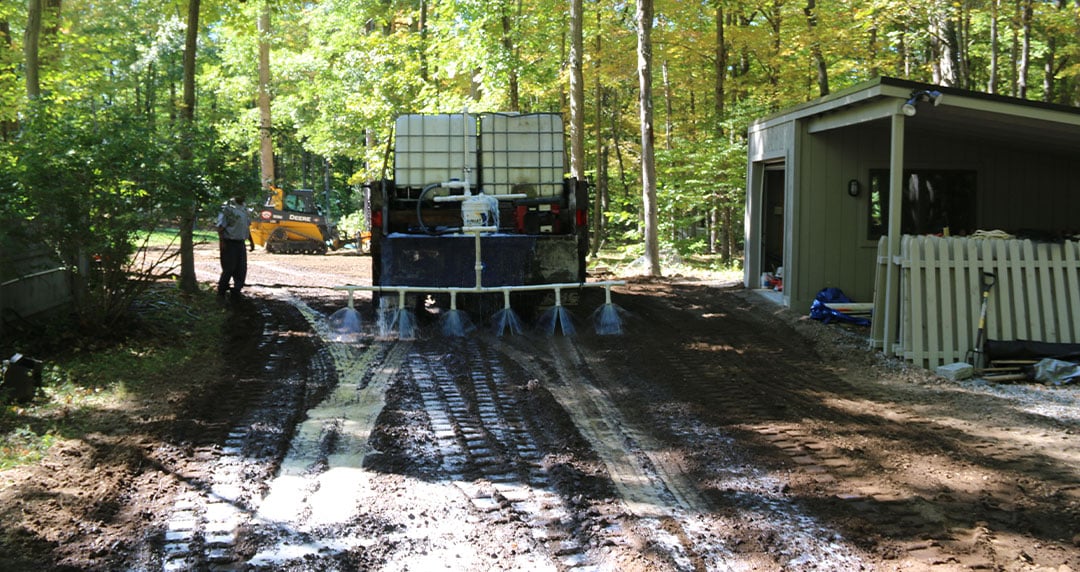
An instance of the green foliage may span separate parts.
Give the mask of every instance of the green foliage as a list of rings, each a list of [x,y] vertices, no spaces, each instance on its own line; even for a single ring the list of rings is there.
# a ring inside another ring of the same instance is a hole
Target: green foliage
[[[53,246],[63,262],[74,271],[80,290],[75,294],[83,323],[111,325],[121,312],[118,306],[127,280],[125,266],[135,250],[132,238],[141,230],[151,228],[161,214],[151,191],[155,168],[160,162],[152,136],[137,122],[117,110],[92,112],[73,106],[40,105],[31,109],[21,141],[18,167],[22,192],[28,202],[27,218],[38,238]]]
[[[213,141],[212,133],[177,131],[161,135],[138,114],[119,106],[91,110],[74,104],[58,106],[46,101],[31,108],[17,147],[18,195],[26,201],[19,211],[38,239],[52,246],[62,262],[74,273],[76,309],[82,326],[103,334],[124,319],[132,300],[168,269],[168,254],[156,259],[136,258],[138,239],[153,231],[161,221],[176,219],[182,211],[211,201],[245,187],[239,170]],[[182,150],[196,150],[194,161],[179,160]]]
[[[30,404],[0,406],[0,470],[37,461],[60,439],[83,439],[87,434],[126,431],[125,425],[141,423],[139,402],[163,398],[161,393],[182,390],[190,384],[203,385],[217,381],[222,367],[220,340],[225,315],[218,310],[211,293],[205,291],[194,297],[182,297],[177,289],[160,287],[143,291],[132,304],[136,319],[131,324],[130,337],[118,342],[82,338],[70,339],[64,344],[26,339],[21,342],[35,348],[35,357],[44,362],[42,389]]]
[[[367,229],[365,213],[361,211],[355,211],[341,218],[338,222],[338,229],[343,237],[355,237]]]
[[[33,463],[41,459],[56,440],[56,436],[49,432],[39,435],[27,425],[15,429],[5,434],[0,435],[0,471],[21,465]]]
[[[147,233],[142,233],[136,237],[136,242],[149,248],[178,248],[179,242],[179,231],[175,228],[160,228]],[[193,234],[194,243],[206,243],[219,240],[216,232],[209,230],[196,230]]]
[[[24,218],[26,207],[26,197],[20,192],[16,170],[17,159],[16,151],[13,145],[0,141],[0,219],[9,230],[13,226],[10,221],[20,220]],[[0,233],[0,250],[7,247],[8,232]]]

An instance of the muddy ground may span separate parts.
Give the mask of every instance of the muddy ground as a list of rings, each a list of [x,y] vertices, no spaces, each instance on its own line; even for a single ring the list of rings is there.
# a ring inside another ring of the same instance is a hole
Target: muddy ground
[[[589,313],[603,303],[602,291],[590,291],[575,310],[577,336],[544,336],[529,318],[521,335],[495,337],[485,323],[462,338],[440,333],[447,311],[434,305],[420,314],[417,339],[402,339],[395,328],[381,328],[368,294],[356,294],[363,330],[351,337],[333,329],[328,318],[346,305],[346,295],[327,286],[369,283],[369,259],[346,252],[314,257],[258,253],[251,255],[249,299],[225,307],[234,324],[221,335],[231,365],[215,388],[176,388],[135,414],[117,415],[116,430],[61,443],[38,465],[1,473],[0,524],[4,531],[0,570],[1026,570],[1080,571],[1080,419],[1078,389],[945,381],[865,349],[865,331],[807,321],[739,287],[683,278],[633,279],[615,291],[614,302],[623,309],[623,336],[593,334]],[[213,247],[198,249],[199,280],[214,281],[217,261]]]

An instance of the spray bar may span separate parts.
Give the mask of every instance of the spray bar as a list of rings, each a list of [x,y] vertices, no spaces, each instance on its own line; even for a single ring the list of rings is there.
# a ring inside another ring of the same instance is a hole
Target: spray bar
[[[384,293],[396,293],[400,298],[409,293],[447,293],[452,295],[452,301],[457,294],[470,293],[497,293],[501,292],[507,295],[512,292],[537,291],[553,290],[558,297],[564,289],[599,287],[605,288],[608,302],[610,302],[610,287],[626,285],[626,281],[599,281],[594,282],[499,286],[463,287],[388,286],[347,285],[331,287],[335,290],[347,291],[349,296],[349,307],[353,307],[353,292],[358,291],[364,291]]]

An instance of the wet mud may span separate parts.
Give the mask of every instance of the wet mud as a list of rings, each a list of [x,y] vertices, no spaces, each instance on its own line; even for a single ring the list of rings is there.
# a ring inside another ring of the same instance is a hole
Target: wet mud
[[[599,333],[593,312],[605,306],[602,290],[557,319],[575,327],[572,338],[522,322],[519,333],[508,331],[500,315],[470,317],[475,329],[448,329],[438,307],[419,314],[406,340],[378,322],[379,312],[362,296],[344,318],[345,295],[329,287],[365,281],[365,257],[276,257],[259,253],[252,259],[250,299],[235,308],[235,325],[222,334],[233,360],[219,387],[163,406],[154,431],[127,441],[74,445],[47,460],[92,456],[99,462],[69,461],[32,495],[33,468],[11,478],[0,504],[19,527],[20,544],[7,540],[2,562],[48,569],[363,570],[1080,570],[1080,441],[1075,389],[1004,388],[947,382],[867,350],[862,331],[809,322],[736,287],[678,280],[634,280],[615,291]],[[55,518],[44,496],[65,488],[87,496],[93,488],[87,474],[105,468],[116,473],[111,485]],[[60,534],[73,521],[93,532]],[[209,275],[215,261],[207,255],[201,266]]]

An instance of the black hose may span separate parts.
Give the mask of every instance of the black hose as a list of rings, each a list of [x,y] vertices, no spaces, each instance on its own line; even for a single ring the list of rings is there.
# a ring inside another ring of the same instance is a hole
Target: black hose
[[[423,220],[422,211],[422,203],[426,194],[434,188],[440,187],[442,183],[434,183],[428,185],[423,188],[418,198],[416,207],[418,224],[421,230],[428,235],[437,236],[458,232],[460,231],[460,228],[450,228],[439,231],[429,228]]]
[[[416,211],[418,224],[421,230],[425,233],[431,235],[436,235],[437,233],[427,227],[423,219],[422,212],[422,205],[425,195],[434,188],[440,187],[441,183],[435,183],[425,186],[422,190],[417,201]]]

